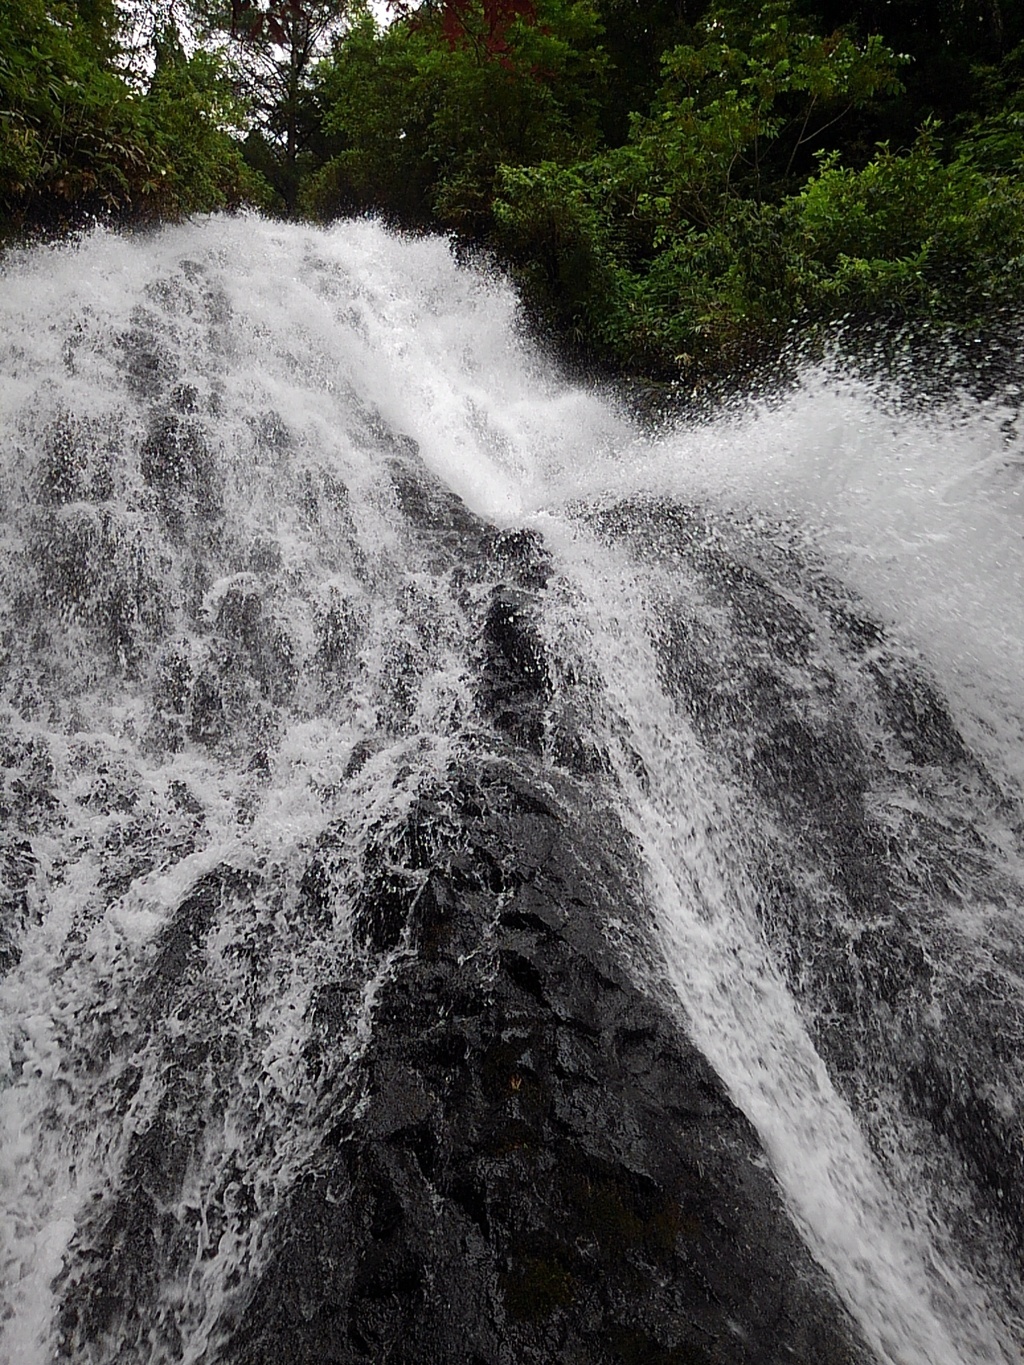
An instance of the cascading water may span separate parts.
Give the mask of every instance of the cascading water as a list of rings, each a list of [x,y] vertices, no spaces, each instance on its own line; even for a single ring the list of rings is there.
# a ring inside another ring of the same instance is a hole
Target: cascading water
[[[322,232],[239,218],[9,254],[0,292],[0,811],[0,1361],[257,1362],[286,1347],[296,1360],[866,1360],[922,1365],[1015,1361],[1024,1345],[1024,1074],[1024,496],[1014,410],[954,402],[909,411],[822,366],[776,403],[750,403],[710,421],[644,434],[611,403],[562,382],[520,338],[511,291],[453,263],[444,242],[401,240],[366,222]],[[645,1097],[581,1175],[536,1135],[601,1127],[588,1084]],[[729,1231],[726,1208],[766,1207],[777,1197],[810,1254],[805,1267],[780,1231]],[[479,1089],[490,1128],[456,1170],[457,1073]],[[788,1272],[833,1336],[799,1337],[801,1310],[756,1307]],[[387,1051],[405,1026],[416,1045],[453,1022],[429,1068]],[[710,1062],[649,1060],[668,1046],[649,1008]],[[594,968],[595,994],[569,1006],[572,943]],[[573,1235],[516,1210],[557,1198]],[[643,1024],[602,1022],[637,987]],[[697,1154],[678,1179],[660,1166],[659,1147]],[[717,1205],[664,1196],[718,1181]],[[443,1335],[463,1311],[476,1345]],[[511,1179],[525,1160],[550,1190]],[[647,1124],[647,1156],[620,1156]],[[479,1045],[484,1079],[463,1067]]]

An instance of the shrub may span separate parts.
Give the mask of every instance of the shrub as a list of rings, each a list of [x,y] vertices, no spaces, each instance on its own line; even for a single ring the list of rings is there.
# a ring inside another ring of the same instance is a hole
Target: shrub
[[[59,224],[97,214],[155,217],[216,208],[263,197],[261,181],[244,167],[237,145],[225,129],[225,88],[212,57],[202,53],[187,61],[181,56],[163,62],[147,91],[135,90],[101,59],[89,30],[70,7],[41,0],[21,0],[0,10],[0,207],[8,229],[42,223]]]

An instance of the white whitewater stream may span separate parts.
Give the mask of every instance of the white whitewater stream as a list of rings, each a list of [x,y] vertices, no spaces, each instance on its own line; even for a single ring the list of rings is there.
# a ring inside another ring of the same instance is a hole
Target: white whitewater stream
[[[219,218],[128,239],[98,232],[77,244],[11,253],[0,269],[0,906],[14,927],[0,987],[0,1363],[44,1365],[66,1358],[60,1300],[74,1285],[88,1212],[119,1179],[132,1135],[199,1112],[202,1132],[173,1209],[154,1204],[180,1237],[147,1337],[99,1340],[88,1360],[216,1362],[218,1322],[239,1282],[262,1266],[268,1223],[316,1144],[302,1022],[340,932],[302,917],[293,870],[324,827],[324,792],[347,819],[352,848],[412,787],[411,768],[439,771],[475,726],[472,640],[408,547],[383,484],[381,429],[415,442],[425,466],[483,519],[537,531],[555,559],[541,627],[553,654],[592,680],[580,725],[609,757],[604,790],[642,853],[662,978],[654,980],[757,1130],[793,1220],[885,1365],[1010,1365],[1024,1350],[1020,1252],[964,1187],[962,1158],[892,1097],[902,1061],[839,1081],[819,1043],[841,1008],[786,958],[757,883],[768,849],[787,840],[669,688],[659,648],[667,605],[725,639],[725,609],[704,597],[688,564],[650,538],[605,534],[599,517],[624,501],[708,506],[715,535],[820,622],[813,659],[788,671],[812,711],[837,677],[873,775],[866,801],[880,830],[926,815],[951,841],[982,830],[984,875],[965,864],[941,896],[922,891],[908,920],[929,962],[933,996],[919,1007],[939,1034],[956,1012],[957,980],[992,999],[954,1059],[1000,1054],[977,1086],[1010,1135],[1023,1142],[1024,1060],[1002,1054],[986,1033],[1024,1020],[1024,453],[1011,407],[958,400],[908,411],[835,365],[810,370],[784,399],[735,406],[718,418],[645,433],[605,396],[566,384],[521,336],[513,292],[478,272],[456,268],[444,242],[401,240],[366,222],[323,231]],[[890,654],[921,662],[984,775],[955,784],[939,767],[894,757],[868,695],[867,663],[853,663],[806,584],[827,573],[888,633]],[[146,989],[172,909],[225,863],[261,881],[260,910],[228,891],[209,951],[218,968],[180,1014],[160,1024]],[[350,618],[359,630],[343,688],[325,657]],[[348,1041],[354,1059],[371,1025],[376,978],[367,984]],[[391,739],[353,775],[353,754],[383,726]],[[243,681],[223,651],[228,638],[247,654],[255,681]],[[856,1046],[875,1047],[887,1024],[869,1011]],[[413,658],[418,681],[402,694],[398,660]],[[199,704],[205,678],[218,686],[216,703]],[[201,1027],[222,1041],[194,1054]],[[894,877],[916,875],[897,851]]]

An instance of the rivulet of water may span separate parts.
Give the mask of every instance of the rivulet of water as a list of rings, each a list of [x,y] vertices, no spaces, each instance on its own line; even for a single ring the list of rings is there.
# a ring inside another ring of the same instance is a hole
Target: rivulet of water
[[[481,548],[491,528],[525,527],[544,541],[554,572],[533,603],[552,680],[541,751],[563,763],[555,737],[571,727],[595,756],[590,782],[641,852],[651,955],[633,966],[699,1045],[757,1131],[794,1221],[880,1360],[896,1365],[979,1365],[1020,1355],[1024,1000],[1024,469],[1012,406],[954,400],[911,408],[833,363],[809,368],[787,394],[643,431],[608,396],[567,383],[529,345],[507,284],[454,263],[444,241],[402,239],[367,221],[323,230],[218,217],[129,239],[99,231],[73,243],[8,253],[0,278],[0,1360],[214,1363],[271,1248],[275,1216],[342,1112],[357,1117],[350,1076],[375,1025],[374,999],[407,948],[375,954],[351,932],[369,848],[383,849],[420,792],[493,737],[480,686],[483,608],[504,572]]]

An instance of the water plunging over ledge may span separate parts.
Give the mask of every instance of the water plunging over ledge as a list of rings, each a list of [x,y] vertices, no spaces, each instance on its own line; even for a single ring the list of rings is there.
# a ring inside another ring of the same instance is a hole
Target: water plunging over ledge
[[[364,221],[326,231],[216,218],[132,240],[105,234],[7,257],[0,292],[0,970],[0,1362],[261,1362],[284,1350],[298,1361],[812,1361],[952,1365],[1015,1361],[1022,1349],[1024,964],[1024,470],[1010,412],[959,402],[908,412],[832,366],[809,370],[788,397],[651,434],[604,398],[559,379],[522,338],[511,291],[453,263],[443,241],[399,239]]]

